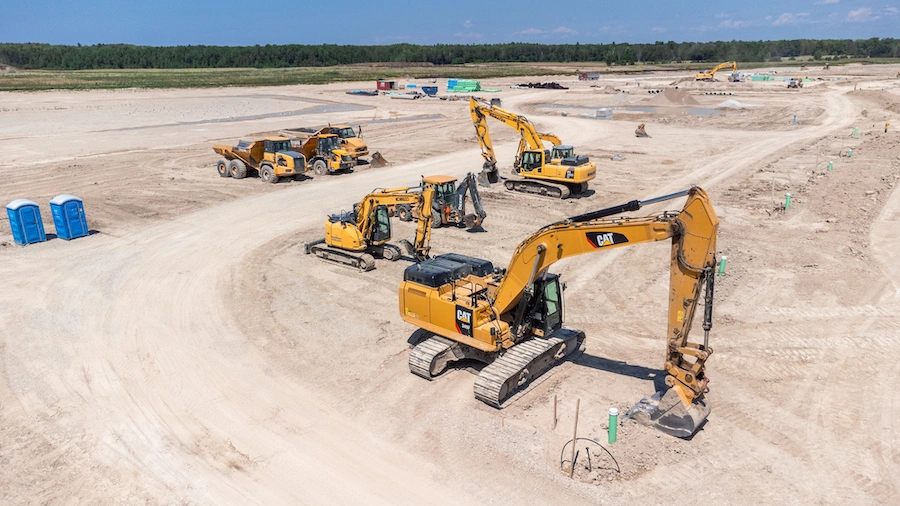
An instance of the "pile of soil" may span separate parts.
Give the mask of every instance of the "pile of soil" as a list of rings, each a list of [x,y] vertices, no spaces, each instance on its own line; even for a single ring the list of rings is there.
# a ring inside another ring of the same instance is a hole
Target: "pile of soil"
[[[698,102],[683,89],[667,88],[663,92],[658,94],[646,101],[647,104],[654,105],[670,105],[693,106],[701,105]]]

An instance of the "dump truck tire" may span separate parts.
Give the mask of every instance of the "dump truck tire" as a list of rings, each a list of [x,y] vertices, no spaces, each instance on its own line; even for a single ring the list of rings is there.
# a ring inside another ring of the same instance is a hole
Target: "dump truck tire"
[[[246,177],[247,171],[246,165],[242,161],[238,160],[231,160],[230,165],[230,171],[232,178],[238,179],[242,179]]]
[[[263,165],[260,170],[260,178],[263,182],[268,183],[274,184],[278,182],[279,178],[275,175],[274,170],[270,165]]]
[[[410,207],[405,205],[401,205],[396,207],[395,213],[399,220],[404,222],[408,222],[412,220],[412,215]]]
[[[318,175],[323,175],[327,173],[327,163],[323,160],[316,160],[313,164],[313,168],[314,172]]]
[[[220,159],[217,164],[217,171],[220,176],[224,178],[230,176],[229,169],[229,165],[228,161],[224,159]]]

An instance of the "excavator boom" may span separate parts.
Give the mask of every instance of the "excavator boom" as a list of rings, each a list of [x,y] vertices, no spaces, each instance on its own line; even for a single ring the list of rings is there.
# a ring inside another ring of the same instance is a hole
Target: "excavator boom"
[[[670,390],[633,417],[681,438],[693,433],[710,413],[704,397],[707,387],[705,363],[712,351],[705,337],[703,344],[689,341],[691,326],[702,292],[706,292],[705,332],[711,328],[713,277],[718,220],[705,192],[697,188],[641,202],[636,201],[570,218],[541,228],[518,246],[506,270],[493,270],[484,265],[486,261],[468,257],[446,258],[408,268],[400,292],[400,311],[404,320],[437,335],[454,357],[493,361],[483,372],[487,376],[505,370],[506,377],[476,380],[476,397],[497,407],[517,389],[568,353],[583,337],[583,332],[563,328],[558,278],[547,271],[554,263],[569,257],[642,243],[671,240],[669,307],[665,369]],[[683,210],[635,218],[609,216],[639,209],[646,204],[687,196]],[[409,367],[420,376],[442,368],[413,366],[413,355],[420,365],[427,354],[414,351]],[[436,350],[440,347],[430,340],[423,350]],[[483,274],[463,274],[454,278],[454,272],[472,272],[478,270]],[[452,262],[470,265],[468,271]]]

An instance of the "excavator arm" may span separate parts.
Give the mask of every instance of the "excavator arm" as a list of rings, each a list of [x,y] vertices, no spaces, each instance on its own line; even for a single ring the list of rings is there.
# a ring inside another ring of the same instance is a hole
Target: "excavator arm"
[[[534,126],[527,118],[493,106],[486,102],[470,97],[470,112],[485,162],[483,166],[483,174],[488,176],[492,183],[499,181],[496,165],[496,159],[487,123],[487,117],[495,119],[518,131],[521,137],[516,157],[517,167],[521,162],[522,154],[526,148],[534,150],[544,150],[543,140],[548,140],[556,145],[560,144],[560,140],[552,134],[539,134]]]
[[[644,202],[633,201],[627,204],[574,217],[542,228],[519,245],[497,290],[491,304],[498,314],[514,315],[518,307],[529,304],[530,287],[552,265],[562,259],[586,253],[671,239],[670,280],[666,370],[668,374],[667,382],[687,406],[707,389],[707,380],[704,373],[704,364],[711,351],[705,338],[703,344],[689,342],[689,333],[702,288],[706,285],[707,305],[704,328],[707,332],[711,326],[712,289],[718,219],[704,190],[695,187],[689,190]],[[638,210],[642,205],[685,195],[689,198],[680,212],[636,218],[604,218],[621,212]],[[520,339],[522,334],[517,327],[523,323],[514,317],[510,339]]]

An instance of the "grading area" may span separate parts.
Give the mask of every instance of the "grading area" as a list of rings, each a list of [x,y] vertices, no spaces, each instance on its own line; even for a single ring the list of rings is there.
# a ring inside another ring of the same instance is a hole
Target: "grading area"
[[[1,202],[27,197],[43,205],[58,193],[82,197],[92,236],[16,247],[6,222],[0,231],[0,503],[163,504],[634,504],[693,501],[737,504],[886,503],[900,497],[900,294],[900,131],[900,86],[896,66],[851,66],[812,71],[804,88],[788,90],[782,81],[697,83],[670,73],[635,77],[610,75],[587,83],[556,75],[570,90],[509,90],[509,85],[529,79],[488,80],[507,109],[527,115],[543,132],[552,132],[597,163],[597,177],[585,197],[557,201],[509,192],[499,185],[481,191],[488,216],[480,233],[444,228],[433,231],[432,252],[472,254],[505,266],[517,244],[543,225],[581,213],[700,185],[707,190],[720,218],[719,254],[728,256],[727,274],[717,279],[708,422],[691,440],[676,439],[629,422],[620,426],[618,443],[606,445],[607,408],[625,409],[655,391],[665,348],[669,245],[661,243],[566,259],[553,267],[566,282],[566,325],[586,331],[585,351],[557,367],[503,411],[473,399],[474,365],[465,365],[429,382],[408,373],[410,327],[398,317],[397,289],[408,261],[378,261],[376,270],[364,273],[302,254],[304,243],[321,237],[326,214],[340,212],[376,187],[414,186],[423,174],[465,175],[483,162],[465,101],[405,100],[344,94],[372,83],[254,89],[73,91],[0,94]],[[331,123],[361,124],[365,142],[393,164],[278,184],[218,178],[211,146],[282,129]],[[603,442],[612,455],[581,447],[574,481],[560,470],[560,451],[571,436],[575,404],[580,399],[579,436]],[[508,174],[518,139],[512,129],[491,125],[502,175]],[[607,121],[579,117],[598,107],[618,107]],[[413,225],[394,221],[395,238],[411,238]],[[639,214],[680,208],[680,200],[643,209]],[[559,400],[559,423],[552,429],[553,396]],[[673,88],[679,93],[647,95],[646,88]],[[694,112],[673,100],[684,90]],[[649,138],[634,137],[636,124],[645,123]],[[781,210],[785,192],[793,194],[790,209]],[[708,90],[733,91],[734,96],[706,95]]]

